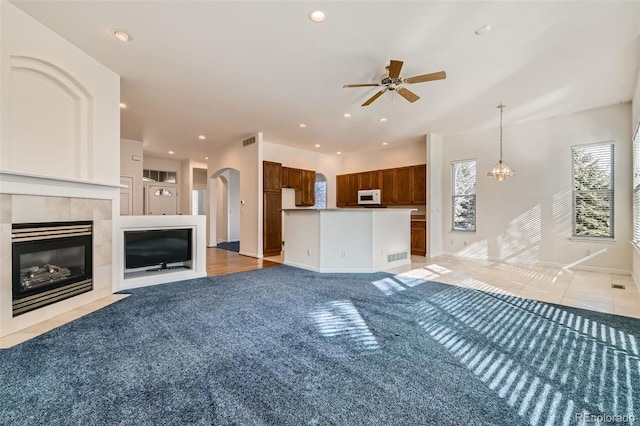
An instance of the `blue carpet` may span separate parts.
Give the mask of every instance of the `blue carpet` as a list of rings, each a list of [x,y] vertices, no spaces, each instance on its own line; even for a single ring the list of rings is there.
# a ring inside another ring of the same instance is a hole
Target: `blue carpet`
[[[384,274],[320,274],[284,266],[130,290],[132,296],[11,349],[0,350],[0,425],[178,425],[182,424],[219,425],[580,425],[576,415],[629,416],[640,419],[639,320]],[[631,424],[621,417],[605,424]]]
[[[216,245],[216,247],[222,249],[235,252],[239,252],[239,248],[240,242],[238,241],[233,241],[229,242],[221,242]]]

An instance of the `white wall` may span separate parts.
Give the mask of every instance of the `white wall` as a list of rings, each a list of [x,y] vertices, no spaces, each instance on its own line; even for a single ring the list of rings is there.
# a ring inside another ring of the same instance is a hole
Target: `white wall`
[[[340,156],[334,155],[329,155],[295,148],[264,141],[264,161],[271,161],[280,163],[284,166],[309,170],[313,170],[317,173],[321,173],[325,175],[327,179],[327,208],[336,208],[336,175],[341,174],[343,160]],[[285,188],[283,191],[283,208],[296,208],[295,203],[295,190]]]
[[[139,141],[124,139],[120,139],[120,176],[128,176],[133,178],[133,185],[132,189],[133,195],[133,215],[143,215],[143,182],[142,178],[143,174],[143,143]],[[135,161],[133,158],[139,158]]]
[[[631,127],[633,133],[637,128],[638,124],[640,121],[640,70],[638,71],[638,77],[632,103],[632,118]],[[640,289],[640,251],[634,247],[632,254],[633,265],[632,272],[636,284]]]
[[[241,139],[218,148],[208,153],[209,160],[207,166],[209,175],[208,194],[209,203],[208,214],[208,245],[215,245],[217,232],[217,176],[226,169],[236,169],[239,173],[239,199],[245,202],[240,207],[240,254],[261,258],[263,253],[262,240],[262,172],[262,133],[253,134],[257,142],[244,147]]]
[[[443,235],[442,231],[444,226],[443,217],[444,208],[443,203],[444,199],[443,190],[445,170],[449,170],[443,163],[443,140],[441,136],[433,134],[426,135],[427,143],[427,200],[426,219],[427,227],[427,255],[431,257],[435,257],[443,254]]]
[[[469,134],[444,137],[443,163],[444,167],[443,222],[444,251],[470,257],[491,258],[523,263],[538,262],[560,265],[570,264],[584,258],[587,252],[594,253],[606,247],[607,252],[583,263],[580,267],[598,268],[621,271],[631,270],[631,150],[631,105],[626,103],[513,126],[506,121],[503,134],[505,162],[517,171],[517,176],[499,183],[486,176],[487,171],[497,162],[499,153],[499,129]],[[581,241],[570,241],[572,223],[571,176],[570,146],[615,140],[615,242]],[[450,161],[477,158],[477,232],[451,232],[451,202]]]
[[[343,156],[343,165],[341,173],[352,173],[365,171],[425,164],[427,158],[425,138],[415,142],[398,146],[392,146],[382,147],[377,150],[347,155]]]
[[[45,176],[119,185],[119,76],[5,0],[0,5],[1,16],[0,35],[1,44],[0,55],[0,170]]]

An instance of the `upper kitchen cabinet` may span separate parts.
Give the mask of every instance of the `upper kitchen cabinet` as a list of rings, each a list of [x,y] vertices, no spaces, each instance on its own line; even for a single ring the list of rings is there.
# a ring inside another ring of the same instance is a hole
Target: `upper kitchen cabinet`
[[[394,205],[396,202],[396,169],[387,169],[380,172],[381,179],[381,183],[380,187],[381,191],[381,203],[384,205]]]
[[[412,204],[412,195],[413,191],[412,186],[412,178],[411,167],[396,168],[396,200],[395,204],[400,205],[408,205]]]
[[[288,168],[288,188],[292,188],[298,190],[302,189],[302,170],[300,169],[292,168]]]
[[[380,175],[381,171],[369,171],[358,173],[358,189],[360,190],[381,189]]]
[[[316,172],[311,170],[300,170],[301,174],[301,182],[300,189],[296,190],[295,197],[295,206],[315,206],[315,184]]]
[[[263,163],[263,191],[280,191],[281,189],[282,176],[281,175],[282,167],[281,163],[270,162],[265,160]]]
[[[411,186],[412,190],[411,197],[411,204],[426,204],[426,165],[411,166]]]
[[[347,201],[348,175],[336,175],[336,203],[337,207],[344,207],[348,206]]]
[[[412,166],[339,175],[336,178],[336,203],[337,207],[357,206],[357,190],[381,189],[381,204],[387,206],[397,206],[420,205],[426,204],[426,164]]]

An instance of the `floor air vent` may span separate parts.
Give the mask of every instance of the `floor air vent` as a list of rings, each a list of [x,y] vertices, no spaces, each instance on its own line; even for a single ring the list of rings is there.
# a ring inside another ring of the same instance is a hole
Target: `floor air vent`
[[[404,251],[406,252],[400,252],[389,254],[387,255],[388,263],[394,262],[400,260],[407,259],[408,255],[408,252]]]

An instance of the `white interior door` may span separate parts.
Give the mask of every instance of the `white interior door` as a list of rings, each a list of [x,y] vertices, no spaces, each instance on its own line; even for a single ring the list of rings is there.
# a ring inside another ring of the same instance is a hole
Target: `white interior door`
[[[133,177],[127,176],[121,176],[120,181],[120,185],[125,186],[120,189],[120,215],[133,215]]]

